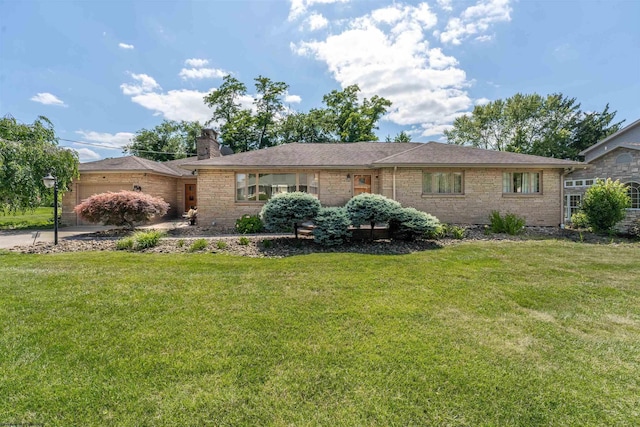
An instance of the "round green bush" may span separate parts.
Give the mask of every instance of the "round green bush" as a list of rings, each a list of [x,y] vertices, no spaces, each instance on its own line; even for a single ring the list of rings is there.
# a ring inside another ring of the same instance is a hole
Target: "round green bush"
[[[626,216],[626,208],[630,207],[631,202],[626,185],[619,182],[618,180],[614,181],[607,179],[606,181],[602,180],[597,180],[595,184],[587,190],[581,204],[581,209],[587,217],[588,222],[592,229],[597,232],[604,232],[609,231]]]
[[[263,230],[264,226],[261,220],[258,215],[243,215],[242,217],[236,220],[235,228],[239,233],[246,234],[252,234],[260,232]]]
[[[393,212],[392,216],[389,220],[389,229],[391,237],[395,239],[411,241],[435,232],[440,228],[440,221],[434,216],[411,207],[406,207],[397,209]]]
[[[273,232],[290,232],[298,225],[305,221],[314,219],[321,207],[319,200],[310,194],[302,192],[291,192],[278,194],[265,203],[260,213],[260,217],[264,223],[266,230]]]
[[[381,195],[375,194],[364,193],[353,197],[349,200],[345,206],[353,226],[358,227],[364,224],[373,225],[377,223],[387,223],[401,206],[399,202],[389,199]]]
[[[314,221],[315,228],[313,229],[314,240],[318,243],[324,246],[330,246],[341,245],[351,237],[351,232],[349,229],[351,222],[348,214],[345,208],[337,207],[328,207],[326,208],[321,208]]]

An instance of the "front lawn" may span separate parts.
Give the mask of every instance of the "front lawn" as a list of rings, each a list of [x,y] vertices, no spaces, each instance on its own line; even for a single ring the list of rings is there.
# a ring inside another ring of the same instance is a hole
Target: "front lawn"
[[[33,212],[29,211],[23,213],[0,215],[0,230],[5,229],[22,229],[45,228],[53,228],[53,207],[38,207]]]
[[[549,240],[520,242],[471,242],[408,255],[317,254],[277,259],[254,259],[215,254],[146,254],[103,252],[42,255],[0,254],[0,423],[41,423],[46,426],[307,425],[389,426],[394,425],[543,425],[615,426],[636,425],[640,415],[640,247],[636,245],[594,245]]]

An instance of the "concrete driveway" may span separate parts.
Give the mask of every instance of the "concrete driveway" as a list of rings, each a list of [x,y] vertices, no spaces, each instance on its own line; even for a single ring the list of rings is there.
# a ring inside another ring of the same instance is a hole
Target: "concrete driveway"
[[[16,246],[22,246],[33,245],[35,239],[35,243],[54,243],[54,232],[51,228],[46,230],[0,230],[0,249],[7,249]],[[58,237],[59,241],[95,232],[118,228],[113,226],[77,226],[73,227],[63,227],[59,229]],[[184,220],[172,221],[147,225],[139,228],[145,228],[168,229],[187,226]],[[39,237],[35,237],[36,233],[39,233]]]

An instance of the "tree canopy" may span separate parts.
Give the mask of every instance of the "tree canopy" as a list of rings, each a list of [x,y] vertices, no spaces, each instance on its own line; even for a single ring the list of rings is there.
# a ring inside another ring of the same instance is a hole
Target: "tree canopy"
[[[448,143],[471,146],[502,151],[510,151],[543,156],[578,160],[580,151],[594,144],[603,138],[619,130],[623,122],[614,123],[615,112],[610,112],[608,103],[602,112],[584,112],[575,98],[569,98],[561,94],[554,94],[544,97],[537,94],[518,94],[504,100],[499,99],[484,105],[477,105],[471,113],[454,119],[453,128],[444,132]]]
[[[4,213],[32,210],[41,205],[44,197],[52,191],[44,186],[42,178],[51,172],[57,179],[60,192],[65,192],[69,187],[72,179],[78,176],[78,157],[76,152],[59,146],[52,122],[44,116],[40,116],[31,124],[21,124],[14,117],[6,116],[0,119],[0,211]]]
[[[124,152],[132,154],[144,158],[157,161],[168,161],[187,157],[196,154],[196,139],[201,133],[202,126],[199,122],[177,121],[164,120],[163,122],[152,129],[142,129],[137,132],[131,143],[124,147]]]
[[[263,76],[255,78],[256,95],[252,103],[252,108],[242,107],[248,103],[247,86],[234,77],[229,75],[224,77],[222,85],[204,97],[204,102],[213,109],[211,122],[218,124],[222,141],[236,152],[253,150],[291,142],[353,142],[378,140],[373,130],[377,129],[377,123],[391,105],[390,101],[378,96],[360,101],[358,97],[360,90],[357,85],[348,86],[341,91],[335,90],[322,97],[325,107],[312,109],[307,112],[293,111],[285,107],[283,100],[289,87],[286,83],[273,81]]]

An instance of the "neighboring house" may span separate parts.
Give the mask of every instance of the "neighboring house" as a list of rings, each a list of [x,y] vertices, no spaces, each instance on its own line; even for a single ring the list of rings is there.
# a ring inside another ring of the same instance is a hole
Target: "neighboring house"
[[[585,170],[577,170],[567,175],[564,180],[565,194],[565,221],[569,223],[571,215],[577,211],[587,189],[594,184],[596,179],[605,179],[610,178],[627,184],[629,195],[631,199],[631,208],[627,210],[626,218],[616,227],[622,231],[626,231],[635,220],[640,219],[640,119],[581,152],[590,167]]]
[[[80,178],[73,181],[69,192],[65,193],[63,197],[63,206],[62,223],[68,225],[83,225],[87,224],[73,212],[73,208],[83,200],[92,195],[105,192],[127,190],[140,191],[162,198],[170,204],[170,210],[165,217],[155,219],[158,221],[169,218],[178,217],[191,208],[197,206],[197,177],[189,170],[181,168],[181,164],[215,156],[226,155],[234,153],[227,147],[220,147],[216,139],[217,135],[214,130],[205,130],[197,142],[197,156],[178,160],[163,162],[158,162],[134,156],[107,159],[79,164]]]
[[[281,192],[303,191],[316,195],[324,206],[342,206],[352,197],[360,193],[377,193],[434,215],[444,222],[481,224],[488,223],[491,211],[511,212],[525,217],[527,225],[558,226],[563,220],[563,178],[565,173],[576,168],[587,167],[584,163],[564,160],[436,143],[363,143],[315,144],[294,143],[248,152],[185,163],[181,166],[197,173],[199,220],[201,224],[215,222],[223,227],[232,227],[243,214],[257,214],[266,200]]]
[[[392,143],[370,142],[339,144],[316,144],[294,143],[254,151],[222,156],[215,132],[206,130],[198,140],[198,157],[162,163],[131,157],[80,164],[80,179],[73,183],[72,191],[64,196],[63,219],[66,224],[82,224],[73,212],[73,207],[88,196],[99,192],[135,189],[164,198],[173,207],[169,216],[177,217],[196,204],[198,208],[198,222],[202,225],[214,223],[223,228],[231,228],[243,214],[258,214],[264,202],[274,195],[282,192],[303,191],[315,195],[324,206],[342,206],[353,196],[362,193],[377,193],[434,215],[444,222],[453,223],[486,224],[492,211],[515,213],[525,218],[528,226],[557,226],[564,221],[563,204],[564,196],[562,182],[567,171],[587,167],[584,163],[515,153],[495,151],[438,143]]]

